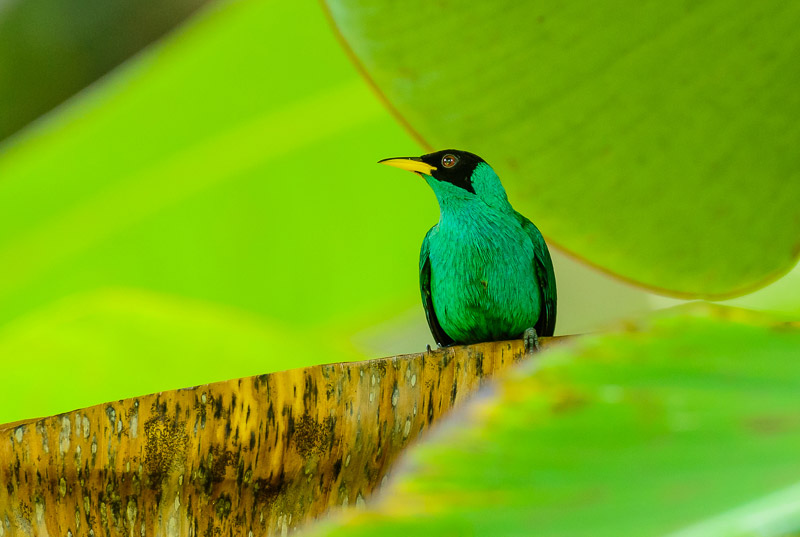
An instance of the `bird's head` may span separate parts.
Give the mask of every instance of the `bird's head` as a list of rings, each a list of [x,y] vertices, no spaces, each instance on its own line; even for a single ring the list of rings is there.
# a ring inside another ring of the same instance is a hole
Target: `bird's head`
[[[404,157],[384,159],[378,162],[416,173],[424,178],[434,191],[442,207],[468,202],[481,201],[491,206],[508,205],[506,194],[496,173],[482,158],[475,154],[459,150],[449,149],[427,154],[420,157]]]

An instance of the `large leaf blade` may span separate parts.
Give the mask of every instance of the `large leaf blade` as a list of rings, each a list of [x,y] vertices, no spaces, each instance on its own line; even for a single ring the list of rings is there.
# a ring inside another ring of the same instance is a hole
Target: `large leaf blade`
[[[724,536],[726,528],[752,531],[780,527],[797,520],[790,488],[800,480],[796,450],[800,442],[800,417],[797,412],[800,390],[800,329],[736,310],[716,309],[656,319],[620,333],[584,339],[570,349],[554,349],[503,380],[481,400],[439,432],[437,438],[410,452],[405,469],[365,513],[346,513],[344,519],[319,529],[319,535],[440,535],[444,533],[487,535],[657,535],[706,527]],[[754,506],[760,510],[761,519],[751,517]]]
[[[0,355],[4,358],[0,389],[4,395],[0,411],[0,422],[43,416],[93,404],[183,387],[176,382],[197,385],[228,378],[282,370],[288,364],[313,365],[321,354],[334,362],[352,359],[353,353],[338,346],[333,338],[322,339],[313,349],[297,344],[303,336],[291,326],[225,305],[155,293],[146,289],[106,288],[66,297],[0,328]]]
[[[106,399],[193,384],[225,378],[363,356],[349,340],[352,334],[400,305],[404,309],[416,304],[416,257],[425,225],[423,185],[407,180],[417,191],[373,179],[385,147],[416,147],[386,113],[340,52],[317,6],[238,1],[205,12],[176,34],[143,54],[39,124],[6,144],[0,163],[0,344],[5,346],[4,360],[15,360],[3,382],[3,421],[56,413]],[[150,301],[138,316],[152,324],[151,330],[122,330],[130,316],[114,315],[81,299],[121,288],[170,299]],[[109,374],[97,390],[86,389],[98,361],[139,352],[162,366],[158,375]],[[391,223],[381,202],[393,197],[395,215],[404,208],[419,216],[417,229],[393,238],[390,248],[377,248]],[[262,321],[264,335],[238,333],[226,319],[229,311]],[[191,308],[170,308],[171,303],[205,304],[209,312],[200,340],[189,328],[199,314]],[[181,348],[192,349],[200,341],[228,356],[203,351],[188,369]],[[69,303],[81,318],[81,323],[62,323],[52,315]],[[44,363],[48,397],[37,397],[37,386],[20,380],[40,374]],[[65,370],[80,382],[58,383],[59,371]],[[294,38],[306,45],[278,54]],[[291,342],[301,342],[295,352],[285,352]],[[55,344],[35,344],[36,335]],[[241,347],[241,341],[251,341],[252,352]]]
[[[796,28],[800,12],[795,5],[710,1],[690,5],[622,1],[600,4],[577,2],[552,7],[539,3],[425,3],[372,5],[360,0],[331,0],[326,2],[336,26],[362,67],[397,112],[428,145],[437,148],[457,146],[478,152],[496,167],[512,192],[512,201],[538,224],[548,238],[594,265],[645,286],[680,296],[718,296],[741,294],[775,279],[794,265],[800,252],[800,210],[794,202],[800,195],[799,127],[792,119],[800,110],[797,69],[793,67],[800,45]]]

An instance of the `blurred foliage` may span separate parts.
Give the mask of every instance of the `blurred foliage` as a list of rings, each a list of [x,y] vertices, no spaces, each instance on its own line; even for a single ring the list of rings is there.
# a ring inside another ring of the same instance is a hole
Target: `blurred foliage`
[[[88,90],[63,110],[0,148],[0,342],[4,365],[0,422],[56,412],[131,395],[304,365],[362,357],[349,343],[350,334],[397,309],[411,308],[418,301],[416,266],[419,243],[435,213],[435,203],[423,182],[376,181],[376,161],[390,151],[415,153],[419,151],[362,82],[338,46],[318,6],[249,1],[229,4],[206,12],[154,50],[134,60],[112,78]],[[410,212],[418,217],[388,242],[385,234]],[[265,333],[258,338],[254,328],[233,328],[235,318],[251,318]],[[292,39],[305,45],[288,54],[280,53]],[[245,340],[253,344],[247,353],[239,352]],[[298,343],[293,352],[284,352],[293,338]]]
[[[768,311],[781,316],[788,320],[800,320],[800,263],[795,268],[784,277],[772,284],[747,295],[726,301],[725,304],[755,310]]]
[[[421,238],[438,217],[435,199],[423,181],[400,176],[373,164],[382,157],[422,152],[376,97],[338,44],[321,8],[312,3],[243,0],[212,5],[47,116],[0,143],[0,355],[5,362],[0,381],[0,422],[59,412],[122,397],[299,366],[421,350],[430,338],[419,303],[416,267]],[[32,0],[0,6],[0,87],[13,86],[0,108],[12,102],[14,110],[40,110],[40,91],[65,96],[95,79],[73,62],[86,59],[66,45],[65,31],[90,57],[118,58],[136,32],[121,29],[113,40],[108,8],[119,16],[133,5],[98,6],[79,21],[61,12],[77,6],[51,6]],[[584,332],[648,309],[648,294],[601,274],[555,251],[559,287],[559,333]],[[789,277],[759,292],[749,306],[793,312],[800,281]],[[165,20],[190,4],[135,5],[149,13],[122,17],[124,24],[153,26],[139,34],[152,39]],[[28,55],[15,33],[40,44],[47,59]],[[511,180],[511,201],[524,209],[529,192]],[[32,83],[2,62],[23,67],[49,83]],[[540,220],[538,211],[529,214],[548,234],[557,224]],[[553,159],[548,177],[563,171]],[[59,75],[62,64],[69,67],[69,80]],[[512,174],[499,159],[504,178]],[[594,227],[588,235],[600,240]]]
[[[182,387],[313,364],[322,359],[333,362],[352,358],[352,353],[329,344],[315,347],[322,357],[297,349],[305,335],[292,325],[286,325],[235,309],[183,298],[156,294],[140,289],[107,288],[64,298],[35,313],[16,320],[0,332],[0,357],[27,357],[27,360],[6,360],[3,365],[3,399],[14,404],[0,406],[0,423],[24,417],[43,416],[66,410],[65,404],[76,406],[134,397],[174,387],[178,378]]]
[[[74,0],[67,2],[55,0],[7,0],[0,3],[0,141],[51,109],[166,33],[203,4],[206,0]]]
[[[800,529],[800,508],[797,503],[800,468],[796,450],[800,442],[800,328],[741,310],[717,307],[680,308],[608,335],[581,338],[571,347],[557,348],[511,372],[438,431],[435,438],[411,449],[399,474],[366,511],[352,511],[321,526],[314,535],[664,535],[787,535]]]
[[[60,412],[123,397],[317,363],[418,351],[432,341],[418,300],[417,263],[420,242],[438,214],[435,199],[423,181],[396,175],[374,163],[382,157],[421,152],[373,95],[338,44],[318,5],[247,0],[209,9],[23,133],[0,145],[0,351],[4,361],[0,422]],[[622,316],[648,309],[643,294],[556,254],[561,289],[559,331],[584,331],[613,316]],[[234,329],[235,318],[263,331]],[[293,352],[282,352],[293,338],[299,342]]]
[[[695,2],[634,1],[549,3],[537,2],[384,2],[377,5],[366,0],[326,0],[333,20],[358,61],[399,115],[430,147],[470,149],[484,157],[498,170],[521,211],[533,219],[549,239],[593,264],[637,283],[675,295],[718,297],[746,293],[789,271],[800,255],[800,127],[800,71],[795,67],[800,50],[800,4],[714,0]]]

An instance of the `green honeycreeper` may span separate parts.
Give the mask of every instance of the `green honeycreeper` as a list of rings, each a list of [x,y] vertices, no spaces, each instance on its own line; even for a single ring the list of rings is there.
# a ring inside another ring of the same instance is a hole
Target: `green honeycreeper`
[[[422,244],[419,266],[421,295],[428,323],[434,339],[441,346],[526,337],[550,336],[554,333],[556,317],[556,281],[548,248],[536,225],[513,209],[497,174],[483,159],[473,153],[449,149],[420,156],[383,159],[381,163],[407,170],[422,176],[435,193],[440,207],[440,220],[428,232]]]

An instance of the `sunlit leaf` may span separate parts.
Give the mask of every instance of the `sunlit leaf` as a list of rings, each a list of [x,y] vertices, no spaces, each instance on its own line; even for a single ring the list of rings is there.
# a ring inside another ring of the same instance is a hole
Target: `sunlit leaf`
[[[324,535],[609,535],[787,535],[799,529],[796,485],[800,480],[800,412],[800,329],[736,310],[700,309],[681,315],[658,318],[613,335],[585,338],[572,348],[555,349],[518,369],[438,432],[437,438],[410,452],[402,473],[364,513],[352,513],[318,530]]]
[[[0,406],[9,412],[1,421],[55,413],[120,397],[309,364],[359,358],[349,341],[351,334],[400,308],[418,304],[416,265],[419,247],[436,205],[422,181],[387,181],[378,176],[376,161],[388,151],[420,151],[384,110],[343,54],[317,5],[244,0],[207,11],[178,33],[128,64],[33,129],[5,144],[0,153],[0,328],[14,343],[0,360],[27,379],[47,363],[53,374],[83,375],[78,392],[65,383],[28,409],[12,402],[37,398],[35,384],[7,380]],[[146,305],[153,333],[126,332],[124,318],[106,322],[103,313],[82,314],[81,324],[54,322],[51,315],[65,303],[91,309],[75,296],[94,296],[108,288],[144,289],[147,295],[170,297]],[[200,340],[190,328],[197,312],[159,312],[174,301],[242,313],[263,322],[264,336],[242,336],[226,321],[204,323]],[[159,373],[124,374],[123,356],[131,359],[146,346],[146,363],[161,363]],[[114,372],[93,392],[86,390],[100,355]],[[199,345],[226,351],[196,355],[191,374],[184,366],[189,350]],[[36,346],[12,330],[22,322],[27,334],[45,334]],[[387,239],[386,231],[405,221],[404,233]],[[281,353],[294,338],[298,352]],[[287,42],[303,43],[285,52]],[[254,342],[250,351],[238,340]],[[267,354],[269,338],[276,348]]]
[[[370,2],[362,0],[326,0],[335,25],[362,68],[407,125],[432,148],[455,147],[472,150],[490,161],[508,185],[513,203],[536,222],[548,238],[592,264],[636,283],[677,295],[716,296],[739,294],[760,286],[787,271],[800,255],[800,134],[800,71],[795,67],[800,50],[800,4],[709,0],[691,3],[642,2],[626,0],[556,4],[537,2]]]
[[[753,293],[726,302],[725,304],[744,308],[771,312],[785,317],[790,320],[800,320],[800,263],[786,275],[770,285]]]
[[[84,294],[67,297],[40,311],[20,318],[0,329],[0,354],[3,358],[3,373],[0,377],[0,392],[4,393],[0,410],[0,423],[13,421],[23,417],[39,417],[88,405],[161,391],[285,369],[287,364],[310,365],[321,361],[340,361],[354,358],[348,348],[337,348],[332,339],[320,338],[312,345],[302,344],[303,334],[286,325],[223,305],[153,293],[143,289],[101,289]]]

